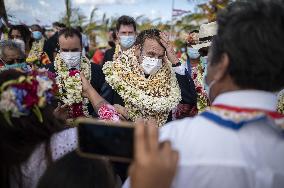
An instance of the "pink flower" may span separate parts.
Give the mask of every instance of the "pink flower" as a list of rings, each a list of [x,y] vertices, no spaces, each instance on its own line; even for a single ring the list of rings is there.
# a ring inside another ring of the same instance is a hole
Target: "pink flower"
[[[115,121],[119,121],[119,117],[118,113],[113,106],[109,105],[110,104],[106,104],[102,105],[98,111],[98,116],[99,114],[100,119],[107,120]]]
[[[80,71],[78,70],[70,70],[69,72],[69,76],[75,76],[76,74],[80,74]]]

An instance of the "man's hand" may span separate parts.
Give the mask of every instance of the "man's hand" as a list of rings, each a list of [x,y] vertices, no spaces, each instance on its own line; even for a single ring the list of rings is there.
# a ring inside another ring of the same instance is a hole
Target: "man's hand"
[[[80,75],[82,82],[82,91],[83,89],[82,93],[83,97],[85,97],[89,98],[89,94],[90,92],[93,88],[91,84],[89,82],[85,77],[83,73],[80,74]]]
[[[167,56],[170,62],[175,65],[175,64],[179,63],[179,59],[177,57],[173,47],[171,44],[171,41],[170,43],[169,38],[167,34],[163,32],[160,33],[161,40],[160,40],[163,46],[165,47]]]
[[[145,122],[142,120],[137,121],[135,126],[134,151],[134,161],[129,168],[130,182],[132,188],[169,188],[176,173],[177,166],[178,160],[178,153],[172,149],[171,144],[169,141],[164,142],[159,144],[158,139],[158,129],[155,123],[149,121]]]
[[[120,120],[125,121],[129,120],[129,117],[128,112],[126,108],[118,104],[114,104],[113,106],[115,109],[119,114]]]

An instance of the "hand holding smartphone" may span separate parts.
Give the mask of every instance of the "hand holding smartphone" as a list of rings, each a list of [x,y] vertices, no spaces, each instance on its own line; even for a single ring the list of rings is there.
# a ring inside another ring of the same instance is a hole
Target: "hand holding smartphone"
[[[78,125],[78,136],[79,144],[78,151],[79,155],[86,157],[93,158],[106,158],[112,161],[125,162],[130,163],[133,159],[133,155],[134,133],[134,124],[130,122],[110,122],[93,119],[82,118],[75,121]]]

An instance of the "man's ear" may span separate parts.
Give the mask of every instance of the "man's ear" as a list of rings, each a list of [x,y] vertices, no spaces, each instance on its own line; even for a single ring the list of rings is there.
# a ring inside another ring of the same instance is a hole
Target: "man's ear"
[[[216,72],[214,76],[214,80],[222,80],[226,75],[228,71],[229,64],[230,62],[229,63],[229,58],[227,54],[226,53],[222,54],[222,55],[220,59],[220,62],[213,68],[218,70],[214,71]]]

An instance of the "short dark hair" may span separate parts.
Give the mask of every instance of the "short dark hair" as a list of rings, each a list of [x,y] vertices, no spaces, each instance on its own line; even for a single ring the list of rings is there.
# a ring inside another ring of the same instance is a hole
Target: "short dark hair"
[[[41,26],[37,24],[34,24],[30,26],[30,29],[36,29],[41,32],[43,31],[41,30],[43,30]]]
[[[58,27],[62,28],[66,28],[66,25],[63,23],[59,23]]]
[[[24,25],[20,24],[22,25],[12,25],[10,28],[9,33],[8,31],[8,36],[11,40],[12,37],[11,36],[13,30],[16,30],[20,32],[23,39],[26,45],[27,45],[31,38],[31,32],[28,27],[29,26]]]
[[[133,17],[128,16],[124,15],[120,17],[119,17],[117,21],[116,28],[117,32],[119,32],[121,25],[132,25],[134,29],[135,33],[136,31],[136,23]]]
[[[223,54],[227,54],[229,58],[228,74],[231,76],[235,84],[243,89],[255,89],[269,91],[277,91],[283,88],[284,84],[284,50],[283,46],[284,40],[284,5],[279,1],[263,1],[235,2],[230,5],[217,16],[218,30],[217,35],[214,37],[211,49],[212,56],[209,60],[213,65],[219,63]]]
[[[53,22],[52,25],[54,27],[60,27],[60,23],[58,22]]]
[[[83,31],[83,30],[81,26],[77,26],[76,28],[81,34]]]
[[[37,188],[59,188],[63,187],[74,188],[79,188],[83,187],[85,188],[100,187],[111,188],[115,187],[116,183],[112,168],[108,162],[103,160],[98,159],[94,159],[84,158],[80,156],[74,151],[73,151],[57,161],[49,167],[40,179]]]
[[[153,39],[157,41],[163,48],[165,48],[160,41],[161,37],[160,39],[160,33],[161,31],[157,29],[147,29],[149,30],[145,30],[140,33],[139,34],[136,39],[135,44],[135,46],[140,46],[142,50],[144,44],[147,38],[148,39]]]
[[[199,30],[195,30],[197,29],[190,31],[189,34],[195,33],[199,33]]]
[[[60,29],[58,36],[58,41],[61,35],[62,37],[62,34],[65,38],[69,37],[73,37],[76,36],[80,39],[80,43],[82,47],[82,36],[80,32],[76,29],[72,28],[65,28],[61,30]]]

